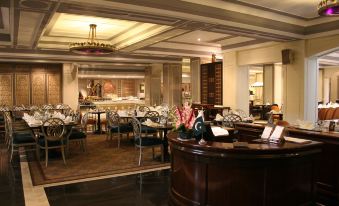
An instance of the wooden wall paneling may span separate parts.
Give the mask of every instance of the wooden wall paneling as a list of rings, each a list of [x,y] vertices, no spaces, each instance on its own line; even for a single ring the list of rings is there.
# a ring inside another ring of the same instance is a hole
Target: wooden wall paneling
[[[13,74],[11,73],[2,73],[4,74],[0,74],[0,104],[11,106],[13,105]]]
[[[203,104],[207,104],[208,102],[208,66],[206,65],[201,65],[201,103]]]
[[[17,105],[29,105],[30,103],[30,77],[29,73],[16,73],[15,76],[15,87],[14,96],[16,106]]]
[[[122,95],[123,97],[132,96],[136,96],[135,87],[135,80],[122,80]]]
[[[56,104],[61,103],[61,94],[60,90],[61,86],[61,81],[60,74],[47,74],[47,103],[50,104]]]
[[[31,87],[32,93],[31,91],[32,97],[32,105],[42,105],[46,103],[46,77],[45,73],[40,73],[40,72],[38,73],[32,73],[31,83]]]

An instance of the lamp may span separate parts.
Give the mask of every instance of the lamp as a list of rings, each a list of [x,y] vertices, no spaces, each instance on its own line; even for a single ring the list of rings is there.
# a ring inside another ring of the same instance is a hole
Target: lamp
[[[109,54],[115,51],[115,46],[114,46],[110,44],[99,43],[95,38],[96,38],[96,29],[97,25],[95,24],[89,24],[90,28],[89,32],[88,41],[86,42],[78,42],[70,43],[69,47],[70,51],[75,53],[82,54],[91,54],[98,55]]]
[[[339,0],[321,0],[318,6],[318,14],[322,16],[339,16]]]

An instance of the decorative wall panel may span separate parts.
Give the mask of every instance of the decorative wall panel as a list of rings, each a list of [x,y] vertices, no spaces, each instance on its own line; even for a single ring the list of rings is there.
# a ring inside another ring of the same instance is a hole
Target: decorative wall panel
[[[61,96],[60,87],[61,89],[60,82],[60,74],[47,74],[47,102],[50,104],[57,104],[61,102]]]
[[[45,99],[46,95],[46,83],[45,74],[43,73],[33,73],[32,76],[32,104],[35,105],[42,105],[46,103]]]
[[[122,95],[123,97],[132,96],[136,96],[135,87],[135,80],[121,80],[122,87],[121,85],[122,91]]]
[[[11,74],[0,74],[0,102],[1,106],[2,104],[10,106],[14,105],[13,104],[13,75]]]
[[[30,101],[30,81],[29,74],[17,74],[19,73],[15,74],[15,104],[18,105],[29,105]]]

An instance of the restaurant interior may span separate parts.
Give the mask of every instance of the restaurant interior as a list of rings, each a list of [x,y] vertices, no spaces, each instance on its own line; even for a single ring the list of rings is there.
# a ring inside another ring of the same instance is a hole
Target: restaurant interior
[[[140,0],[2,0],[0,6],[0,205],[26,206],[109,205],[176,205],[299,206],[304,205],[335,206],[339,204],[339,0],[268,1],[264,0],[180,0],[162,1]]]

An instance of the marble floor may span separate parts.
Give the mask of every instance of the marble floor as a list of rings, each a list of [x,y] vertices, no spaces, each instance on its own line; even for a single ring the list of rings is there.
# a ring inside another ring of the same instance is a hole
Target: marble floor
[[[162,170],[144,173],[98,180],[86,182],[82,182],[64,185],[49,187],[45,187],[48,200],[51,206],[85,206],[93,205],[97,206],[120,205],[134,205],[153,206],[168,205],[169,175],[169,169]]]
[[[7,206],[24,206],[25,204],[21,174],[20,163],[18,156],[19,155],[15,155],[12,163],[9,162],[8,150],[1,139],[0,144],[0,205]]]
[[[93,205],[97,206],[116,205],[136,205],[155,206],[168,205],[168,195],[170,180],[170,166],[168,166],[120,174],[89,178],[80,180],[56,183],[44,185],[33,186],[30,173],[27,162],[25,152],[23,152],[19,155],[15,152],[12,164],[9,161],[9,152],[0,137],[0,206],[71,206],[80,206]]]

